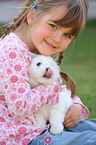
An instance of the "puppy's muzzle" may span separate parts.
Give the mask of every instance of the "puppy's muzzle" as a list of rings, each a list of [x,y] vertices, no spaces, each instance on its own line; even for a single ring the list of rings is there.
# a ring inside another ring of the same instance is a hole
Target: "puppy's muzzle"
[[[51,77],[53,74],[53,72],[51,68],[46,68],[46,71],[43,77],[47,78],[51,78]]]

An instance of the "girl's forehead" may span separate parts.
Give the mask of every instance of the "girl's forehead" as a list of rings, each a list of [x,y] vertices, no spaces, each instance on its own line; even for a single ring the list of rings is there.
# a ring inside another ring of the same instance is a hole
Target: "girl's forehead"
[[[59,6],[57,7],[56,7],[49,12],[48,14],[50,18],[54,21],[54,20],[58,20],[62,18],[62,16],[63,18],[67,11],[67,8],[63,6]]]

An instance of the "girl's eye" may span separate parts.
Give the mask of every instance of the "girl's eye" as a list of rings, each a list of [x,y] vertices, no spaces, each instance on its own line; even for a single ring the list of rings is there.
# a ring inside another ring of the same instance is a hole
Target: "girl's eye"
[[[49,25],[54,29],[58,28],[57,27],[56,25],[52,24]]]
[[[71,36],[66,33],[65,32],[64,36],[71,39]]]

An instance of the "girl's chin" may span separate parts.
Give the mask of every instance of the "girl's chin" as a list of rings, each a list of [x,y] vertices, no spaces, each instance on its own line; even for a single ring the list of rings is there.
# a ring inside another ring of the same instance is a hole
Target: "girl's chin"
[[[40,51],[39,54],[46,56],[48,56],[52,55],[52,53],[46,52],[42,51],[44,52]]]
[[[45,56],[49,56],[56,53],[54,49],[50,49],[49,47],[43,46],[41,48],[40,46],[37,50],[38,54],[45,55]]]

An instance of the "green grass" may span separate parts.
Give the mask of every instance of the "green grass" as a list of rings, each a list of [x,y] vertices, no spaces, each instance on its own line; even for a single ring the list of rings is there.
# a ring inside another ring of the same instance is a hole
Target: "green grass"
[[[65,71],[66,72],[75,80],[77,87],[77,92],[76,94],[80,97],[83,102],[88,108],[90,111],[90,118],[96,118],[96,82],[96,20],[92,20],[88,21],[84,31],[81,33],[75,43],[71,43],[67,50],[66,48],[64,59],[62,64],[61,65],[61,70]]]

